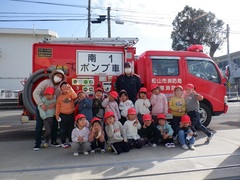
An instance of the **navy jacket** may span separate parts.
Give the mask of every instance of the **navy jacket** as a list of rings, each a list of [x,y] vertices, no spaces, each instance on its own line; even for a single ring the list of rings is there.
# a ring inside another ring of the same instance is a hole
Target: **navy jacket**
[[[85,98],[80,101],[79,102],[78,109],[79,113],[78,111],[79,114],[83,114],[85,115],[87,120],[90,121],[92,118],[92,100],[89,98]]]
[[[116,89],[119,93],[121,90],[125,90],[128,94],[129,99],[134,103],[135,103],[137,94],[139,90],[141,87],[141,83],[140,79],[137,75],[133,74],[129,76],[124,75],[126,74],[121,74],[123,75],[118,76],[116,82],[115,87],[116,85]]]

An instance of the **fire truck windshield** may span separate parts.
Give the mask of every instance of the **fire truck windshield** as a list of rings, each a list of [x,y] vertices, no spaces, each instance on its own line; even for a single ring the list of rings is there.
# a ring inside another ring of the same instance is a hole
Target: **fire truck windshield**
[[[212,62],[208,60],[202,59],[193,59],[189,58],[187,59],[188,69],[189,73],[200,78],[211,81],[216,83],[220,83],[220,77],[216,68]]]

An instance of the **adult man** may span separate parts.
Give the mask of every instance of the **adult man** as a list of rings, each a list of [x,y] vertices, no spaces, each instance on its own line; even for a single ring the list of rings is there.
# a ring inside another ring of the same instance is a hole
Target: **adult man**
[[[117,77],[116,84],[116,90],[119,92],[124,89],[128,94],[129,99],[134,103],[135,103],[137,94],[141,86],[141,82],[139,77],[137,75],[132,73],[131,63],[127,62],[124,65],[124,73],[121,75]]]

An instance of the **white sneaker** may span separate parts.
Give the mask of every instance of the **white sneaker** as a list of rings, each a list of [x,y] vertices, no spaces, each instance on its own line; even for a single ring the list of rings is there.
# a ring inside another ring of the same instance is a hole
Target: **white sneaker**
[[[61,145],[55,141],[56,142],[51,142],[51,146],[56,147],[60,147]]]
[[[39,151],[40,149],[40,147],[38,146],[36,146],[32,149],[35,151]]]
[[[187,145],[185,144],[181,146],[183,147],[182,148],[186,150],[188,150],[189,149]]]
[[[154,142],[151,146],[155,148],[157,146]]]
[[[101,153],[105,153],[105,149],[101,149]]]
[[[190,145],[189,146],[190,151],[191,150],[195,150],[195,148],[193,144],[192,144]]]
[[[74,156],[78,156],[80,154],[78,153],[73,153]]]
[[[90,154],[94,154],[95,152],[95,150],[91,150],[90,153]]]
[[[173,143],[171,143],[171,148],[175,148],[175,144]]]
[[[213,133],[210,133],[212,134],[208,137],[207,137],[206,141],[210,141],[212,139],[213,135]]]
[[[170,148],[172,147],[171,144],[172,143],[167,143],[166,142],[165,147]]]
[[[61,147],[65,148],[69,148],[69,145],[65,143],[60,145],[62,146]]]
[[[90,154],[86,151],[83,151],[84,156],[85,155],[86,155]]]

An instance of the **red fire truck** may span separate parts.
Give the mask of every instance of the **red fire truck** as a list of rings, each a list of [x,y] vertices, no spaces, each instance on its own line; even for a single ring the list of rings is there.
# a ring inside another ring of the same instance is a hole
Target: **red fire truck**
[[[205,126],[208,126],[211,120],[212,116],[216,116],[227,112],[228,109],[226,91],[226,78],[223,77],[217,65],[213,61],[210,57],[203,53],[198,51],[198,48],[191,48],[195,51],[147,51],[139,56],[138,60],[135,60],[135,71],[140,75],[142,83],[144,84],[144,86],[149,88],[152,83],[155,83],[159,85],[162,92],[169,98],[173,95],[173,91],[176,85],[180,85],[184,86],[189,83],[191,83],[195,86],[195,90],[202,95],[203,95],[204,99],[200,103],[200,108],[201,120]]]
[[[22,122],[26,122],[34,116],[36,106],[32,97],[32,93],[37,84],[48,77],[52,70],[57,69],[63,70],[68,77],[67,81],[71,84],[75,91],[82,90],[89,94],[93,94],[95,88],[102,87],[107,94],[113,88],[112,85],[118,75],[123,74],[123,64],[128,61],[133,62],[136,51],[134,45],[138,42],[138,38],[59,38],[55,39],[46,39],[42,42],[33,44],[32,65],[32,74],[25,83],[22,93],[19,97],[20,106],[22,104],[24,108],[21,120]]]
[[[134,45],[138,42],[138,38],[58,38],[56,39],[46,39],[40,43],[34,43],[33,48],[32,74],[25,83],[20,101],[23,104],[24,110],[21,120],[23,122],[28,121],[35,112],[35,104],[32,97],[32,92],[39,82],[48,77],[52,70],[57,69],[63,70],[68,75],[68,81],[76,91],[81,90],[91,95],[97,87],[103,87],[106,94],[113,89],[117,76],[123,73],[123,66],[124,62],[132,62],[134,72],[139,75],[143,86],[150,90],[150,86],[153,82],[159,85],[163,93],[170,97],[172,96],[174,87],[178,85],[184,86],[188,83],[193,83],[197,91],[205,97],[201,104],[201,110],[202,120],[206,126],[210,123],[212,116],[221,114],[226,112],[228,108],[227,104],[226,89],[226,80],[221,74],[217,65],[213,62],[209,56],[201,52],[196,52],[198,48],[189,48],[195,51],[146,51],[137,58],[135,57],[136,51]]]

